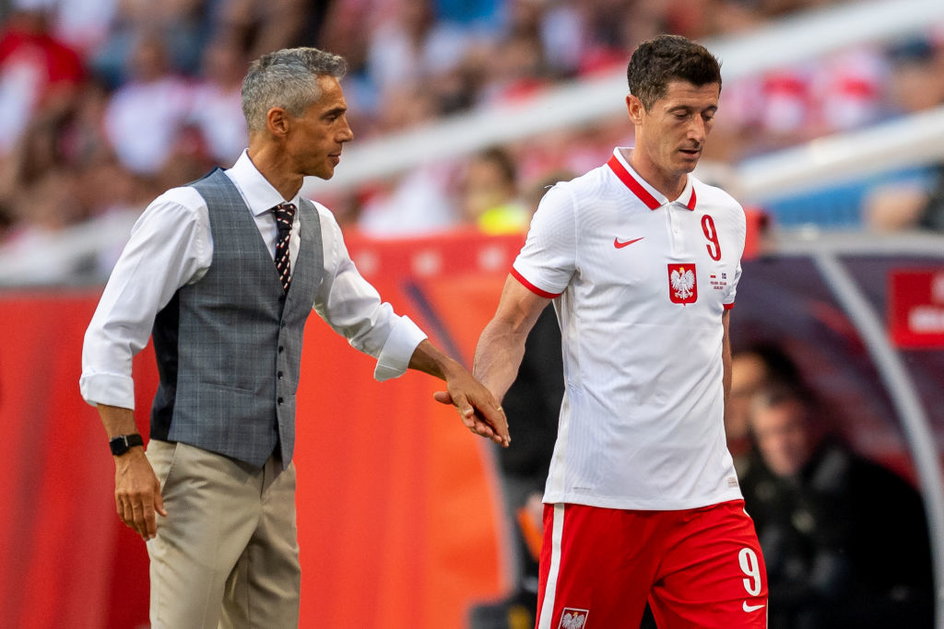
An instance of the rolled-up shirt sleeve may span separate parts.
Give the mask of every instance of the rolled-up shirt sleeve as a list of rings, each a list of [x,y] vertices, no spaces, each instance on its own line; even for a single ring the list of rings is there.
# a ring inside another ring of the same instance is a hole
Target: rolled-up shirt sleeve
[[[324,278],[315,299],[314,309],[331,328],[348,339],[351,346],[378,359],[373,376],[380,381],[400,376],[406,371],[415,349],[427,336],[410,318],[396,314],[390,304],[382,301],[378,292],[357,270],[345,246],[341,231],[332,213],[316,203],[319,213],[324,246],[325,264]]]
[[[132,359],[146,344],[150,336],[156,314],[169,302],[180,287],[200,277],[208,268],[212,252],[205,203],[193,188],[176,188],[165,193],[151,203],[134,226],[130,237],[107,283],[84,338],[80,390],[84,399],[91,405],[102,404],[133,409],[135,401],[132,374]]]

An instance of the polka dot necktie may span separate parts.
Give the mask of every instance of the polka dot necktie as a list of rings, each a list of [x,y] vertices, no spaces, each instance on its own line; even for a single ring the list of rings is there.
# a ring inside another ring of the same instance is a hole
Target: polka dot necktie
[[[275,263],[283,289],[287,292],[291,282],[291,266],[289,245],[293,221],[296,211],[296,206],[291,203],[281,203],[273,208],[278,232],[275,253]]]

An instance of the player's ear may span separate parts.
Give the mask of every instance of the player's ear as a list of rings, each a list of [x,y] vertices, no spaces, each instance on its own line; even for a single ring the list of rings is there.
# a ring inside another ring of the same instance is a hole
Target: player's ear
[[[628,113],[630,119],[633,124],[637,125],[642,123],[643,116],[645,113],[645,108],[641,100],[637,97],[631,94],[628,94],[625,99]]]

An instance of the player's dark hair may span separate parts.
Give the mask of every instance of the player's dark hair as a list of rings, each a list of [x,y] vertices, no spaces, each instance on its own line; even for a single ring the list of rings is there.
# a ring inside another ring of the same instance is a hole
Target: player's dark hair
[[[720,63],[706,48],[684,37],[676,35],[661,35],[640,44],[631,57],[627,69],[627,76],[630,93],[640,99],[647,112],[653,104],[667,93],[668,85],[672,80],[680,80],[688,82],[698,87],[713,83],[721,84]]]

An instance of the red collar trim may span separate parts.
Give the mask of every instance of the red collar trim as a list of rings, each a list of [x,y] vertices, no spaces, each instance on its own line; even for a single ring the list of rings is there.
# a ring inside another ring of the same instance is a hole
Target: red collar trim
[[[661,207],[661,203],[643,187],[641,183],[625,168],[615,154],[608,160],[607,164],[618,178],[651,210],[655,210]],[[692,211],[696,208],[696,196],[694,187],[692,187],[690,198],[685,207]]]
[[[621,181],[642,201],[652,210],[658,209],[661,205],[626,169],[614,153],[610,158],[607,164]]]

